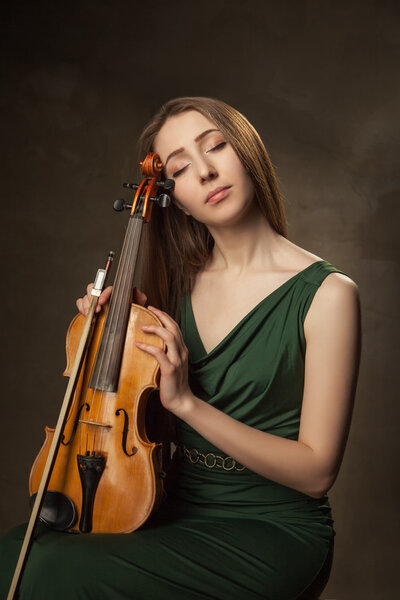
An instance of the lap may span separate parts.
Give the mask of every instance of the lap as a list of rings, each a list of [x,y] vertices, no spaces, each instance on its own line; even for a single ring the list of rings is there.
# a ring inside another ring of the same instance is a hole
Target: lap
[[[319,571],[327,553],[326,543],[316,544],[287,525],[264,520],[248,519],[216,519],[207,521],[195,518],[178,518],[159,522],[130,534],[112,534],[78,535],[56,532],[39,523],[20,589],[20,600],[33,600],[47,598],[89,600],[153,600],[158,597],[168,600],[232,600],[246,598],[250,600],[292,600],[309,585]],[[0,563],[5,587],[0,589],[5,598],[25,531],[24,524],[8,532],[0,541]]]

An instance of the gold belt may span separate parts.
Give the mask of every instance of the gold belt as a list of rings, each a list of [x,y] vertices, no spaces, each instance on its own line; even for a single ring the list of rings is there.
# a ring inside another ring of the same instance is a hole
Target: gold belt
[[[210,452],[206,454],[201,453],[198,449],[194,448],[190,450],[183,444],[179,444],[177,448],[192,464],[196,464],[199,462],[205,465],[208,469],[217,468],[221,468],[226,471],[236,470],[237,471],[242,471],[246,469],[246,467],[237,462],[233,457],[227,456],[223,457]]]

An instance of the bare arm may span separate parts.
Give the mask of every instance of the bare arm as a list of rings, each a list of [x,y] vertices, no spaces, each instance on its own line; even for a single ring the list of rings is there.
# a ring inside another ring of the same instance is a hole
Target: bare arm
[[[151,351],[159,360],[162,374],[160,388],[160,397],[165,407],[187,423],[212,444],[250,469],[265,477],[316,498],[323,496],[333,484],[340,466],[349,431],[357,380],[360,354],[360,306],[358,289],[355,283],[345,275],[334,273],[327,277],[317,291],[306,318],[304,329],[307,344],[303,401],[298,441],[290,440],[258,430],[236,420],[193,395],[181,375],[178,387],[169,389],[166,381],[184,371],[173,363],[179,364],[178,355],[183,361],[187,360],[186,347],[175,350],[172,343],[173,329],[177,337],[175,322],[165,313],[155,310],[167,329],[161,335],[167,343],[170,356],[169,366],[159,350]]]

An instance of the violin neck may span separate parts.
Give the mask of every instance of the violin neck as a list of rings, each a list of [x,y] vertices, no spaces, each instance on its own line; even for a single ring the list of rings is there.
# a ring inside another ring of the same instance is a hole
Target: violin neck
[[[111,298],[90,380],[89,387],[94,389],[115,392],[117,391],[120,370],[132,298],[133,282],[143,223],[143,219],[139,216],[130,216],[115,279]]]

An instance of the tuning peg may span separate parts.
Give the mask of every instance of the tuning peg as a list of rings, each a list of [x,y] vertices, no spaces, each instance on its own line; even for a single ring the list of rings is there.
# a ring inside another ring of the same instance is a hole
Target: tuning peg
[[[114,210],[120,212],[126,209],[132,208],[132,204],[127,204],[123,198],[118,198],[120,199],[115,200],[113,204],[113,206]]]
[[[163,187],[166,190],[171,191],[174,189],[175,185],[175,181],[171,179],[165,179],[167,180],[156,182],[156,183],[159,187]]]
[[[169,195],[165,193],[161,194],[157,197],[157,203],[158,203],[160,207],[164,208],[170,205],[171,200]]]
[[[137,190],[139,186],[138,184],[127,183],[123,183],[123,187],[126,188],[134,190]]]

